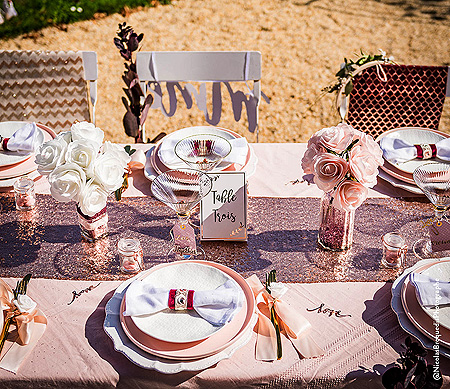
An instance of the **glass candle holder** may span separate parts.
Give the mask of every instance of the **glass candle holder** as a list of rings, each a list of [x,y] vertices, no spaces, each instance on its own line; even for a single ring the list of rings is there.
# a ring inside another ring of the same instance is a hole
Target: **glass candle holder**
[[[28,211],[34,208],[36,204],[36,198],[34,188],[34,181],[30,179],[25,177],[20,177],[14,184],[14,189],[15,197],[16,209],[22,211]]]
[[[118,251],[120,263],[120,271],[129,274],[136,273],[143,269],[143,252],[142,248],[138,239],[132,238],[121,238],[118,243]]]
[[[382,266],[389,268],[397,268],[401,267],[404,261],[407,250],[407,246],[403,237],[399,233],[391,232],[386,234],[382,237],[383,249],[383,256],[381,262]]]

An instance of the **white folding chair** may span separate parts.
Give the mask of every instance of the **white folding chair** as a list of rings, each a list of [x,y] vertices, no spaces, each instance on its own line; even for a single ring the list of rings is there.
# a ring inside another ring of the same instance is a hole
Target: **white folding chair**
[[[0,51],[0,112],[0,121],[36,121],[48,126],[57,132],[68,129],[75,120],[85,120],[95,123],[95,108],[97,97],[97,52],[87,51],[74,52],[70,51],[12,51]]]
[[[217,125],[220,120],[221,112],[221,106],[220,83],[224,83],[231,97],[234,117],[237,122],[241,116],[242,103],[246,106],[250,132],[258,131],[258,108],[261,96],[261,53],[254,51],[216,52],[195,52],[184,51],[180,52],[138,52],[136,58],[136,69],[145,98],[148,93],[152,93],[154,99],[151,108],[161,110],[165,116],[171,116],[175,113],[177,104],[176,89],[180,91],[188,109],[191,108],[194,96],[197,103],[198,108],[204,112],[206,121],[212,125]],[[210,116],[207,109],[205,82],[213,82],[212,113]],[[165,108],[161,98],[163,93],[160,82],[165,82],[169,94],[170,106],[169,111]],[[241,91],[233,91],[229,82],[245,82],[248,89],[245,94]],[[178,82],[188,82],[194,81],[203,83],[198,90],[191,84],[181,86]],[[141,125],[142,139],[145,139],[145,127]],[[247,81],[253,81],[253,89],[248,86]]]

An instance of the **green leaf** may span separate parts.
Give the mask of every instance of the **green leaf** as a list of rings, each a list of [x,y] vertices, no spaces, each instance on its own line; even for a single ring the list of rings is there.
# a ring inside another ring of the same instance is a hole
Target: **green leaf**
[[[125,147],[124,145],[124,150],[126,151],[129,156],[131,156],[135,151],[136,153],[136,149],[131,149],[131,146],[130,145],[126,145]]]
[[[122,188],[118,188],[115,192],[115,197],[116,201],[120,201],[122,196]]]
[[[353,83],[351,79],[347,84],[346,83],[345,89],[344,91],[345,95],[349,96],[353,89]]]
[[[277,359],[281,359],[282,357],[282,346],[280,330],[279,324],[277,318],[276,312],[274,307],[272,305],[271,312],[271,321],[274,326],[276,332],[277,342]]]
[[[18,295],[21,294],[26,294],[27,286],[32,276],[31,274],[27,274],[22,280],[17,282],[16,287],[13,291],[14,298],[17,299]]]
[[[344,66],[343,68],[339,70],[336,74],[336,76],[341,78],[345,77],[346,73],[346,69]]]

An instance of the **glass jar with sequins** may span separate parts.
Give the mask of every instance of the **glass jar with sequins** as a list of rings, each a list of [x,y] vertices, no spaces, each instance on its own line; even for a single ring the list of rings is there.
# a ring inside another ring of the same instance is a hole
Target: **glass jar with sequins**
[[[136,273],[143,269],[143,250],[140,243],[138,239],[132,238],[121,238],[118,243],[118,252],[120,264],[120,271],[129,274]]]

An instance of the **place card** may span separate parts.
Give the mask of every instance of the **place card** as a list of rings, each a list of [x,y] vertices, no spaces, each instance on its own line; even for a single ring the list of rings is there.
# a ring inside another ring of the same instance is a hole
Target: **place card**
[[[429,226],[430,230],[430,237],[432,245],[432,251],[437,252],[446,250],[450,250],[450,223],[443,219],[437,221],[433,221],[431,225]]]
[[[247,241],[247,196],[245,172],[222,172],[220,173],[208,173],[213,183],[210,193],[201,200],[200,222],[201,226],[201,240],[222,240]]]

